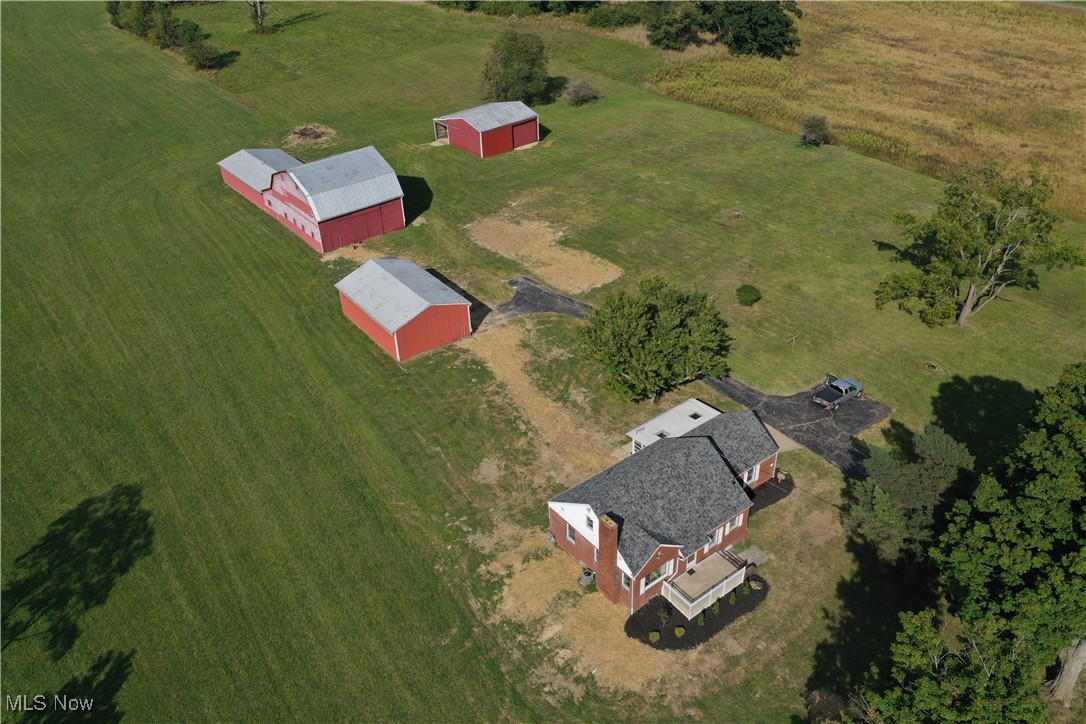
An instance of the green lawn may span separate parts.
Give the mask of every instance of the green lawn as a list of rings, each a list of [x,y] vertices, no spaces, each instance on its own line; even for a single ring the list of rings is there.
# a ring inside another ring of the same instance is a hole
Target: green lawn
[[[604,100],[578,110],[561,103],[540,109],[554,145],[483,161],[449,148],[429,148],[432,116],[477,103],[477,78],[488,43],[504,22],[402,4],[273,5],[278,18],[314,14],[267,38],[247,35],[243,8],[229,3],[186,8],[220,47],[241,52],[214,80],[108,25],[99,3],[2,5],[3,257],[3,565],[5,586],[28,570],[18,556],[33,548],[48,563],[45,585],[64,590],[67,569],[46,527],[82,502],[121,485],[137,486],[153,532],[152,549],[121,576],[128,538],[113,535],[89,575],[89,613],[77,617],[82,636],[55,662],[35,635],[4,643],[3,693],[53,691],[111,651],[135,652],[131,671],[112,680],[121,708],[136,719],[433,719],[560,718],[614,715],[598,692],[554,710],[525,673],[541,652],[512,652],[487,616],[496,583],[481,578],[463,531],[488,525],[489,497],[471,478],[480,461],[493,450],[522,458],[521,434],[484,367],[456,348],[398,367],[341,316],[332,285],[346,267],[324,265],[307,246],[221,184],[215,162],[241,147],[276,145],[292,126],[315,120],[338,129],[337,144],[303,160],[373,143],[402,175],[424,179],[434,196],[425,224],[382,238],[375,246],[434,266],[491,305],[509,295],[501,280],[525,270],[472,244],[461,225],[531,192],[537,214],[569,231],[563,243],[604,256],[628,271],[618,285],[655,272],[716,293],[736,338],[732,369],[744,381],[778,393],[809,384],[828,370],[859,377],[911,426],[929,420],[943,384],[967,403],[973,390],[1047,386],[1063,364],[1083,355],[1083,275],[1046,274],[1041,294],[1013,294],[978,317],[973,330],[931,330],[895,311],[875,312],[870,291],[891,265],[871,240],[892,238],[890,210],[930,208],[938,189],[932,180],[837,149],[801,150],[787,134],[658,96],[640,82],[660,62],[654,52],[590,36],[546,31],[554,73],[599,84]],[[75,548],[105,543],[99,519],[60,531]],[[766,295],[753,312],[739,309],[733,289],[746,281]],[[802,680],[783,685],[780,718],[802,706]],[[1022,414],[987,401],[985,424],[1000,426]],[[709,717],[753,692],[738,690],[705,701]],[[62,622],[73,613],[44,598],[38,611]],[[947,374],[926,373],[925,362],[936,362]]]

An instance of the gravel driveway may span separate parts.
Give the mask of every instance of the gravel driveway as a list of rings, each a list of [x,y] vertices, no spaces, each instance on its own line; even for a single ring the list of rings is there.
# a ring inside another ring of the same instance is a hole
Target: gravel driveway
[[[879,422],[890,413],[890,408],[866,397],[849,401],[833,412],[827,411],[810,402],[814,388],[786,396],[767,395],[733,379],[704,378],[707,384],[736,401],[756,411],[765,422],[838,467],[852,478],[865,476],[862,454],[852,445],[852,438]]]

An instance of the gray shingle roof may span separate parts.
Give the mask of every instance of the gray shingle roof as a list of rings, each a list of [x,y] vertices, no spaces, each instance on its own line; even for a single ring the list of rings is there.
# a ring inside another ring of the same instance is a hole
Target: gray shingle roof
[[[470,302],[410,260],[388,257],[369,261],[338,282],[335,287],[390,333],[395,333],[431,305],[470,304]]]
[[[302,165],[301,161],[278,149],[243,149],[220,161],[218,165],[260,193],[272,186],[271,177],[276,173]]]
[[[456,113],[433,119],[437,121],[445,121],[451,119],[462,119],[481,132],[485,132],[514,123],[536,118],[539,116],[521,101],[512,102],[496,102],[475,107]]]
[[[557,496],[553,501],[590,505],[596,514],[611,514],[620,525],[619,550],[632,571],[638,572],[660,545],[680,545],[687,555],[705,544],[707,534],[751,506],[751,502],[710,439],[703,436],[663,439]]]
[[[350,213],[398,198],[404,195],[393,169],[374,147],[371,146],[291,168],[289,173],[309,201],[318,222]]]
[[[684,437],[710,437],[717,446],[734,473],[738,476],[779,451],[779,447],[754,411],[721,414],[710,419],[686,433]]]

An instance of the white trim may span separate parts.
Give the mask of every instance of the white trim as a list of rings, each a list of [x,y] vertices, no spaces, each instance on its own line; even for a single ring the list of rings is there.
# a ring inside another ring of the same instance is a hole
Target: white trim
[[[483,138],[484,132],[475,129],[479,135],[480,144],[479,145],[480,154],[480,158],[485,158],[483,143]],[[466,123],[473,128],[470,123],[465,120],[465,124]]]
[[[740,527],[743,523],[745,514],[745,511],[739,514],[734,518],[726,523],[724,530],[725,534],[729,534]]]
[[[657,571],[662,567],[665,569],[662,575],[650,583],[647,580],[647,576],[641,578],[641,592],[642,594],[659,583],[668,579],[673,574],[674,570],[673,564],[675,559],[670,559],[663,564],[653,569],[650,573]]]
[[[397,362],[402,362],[398,342],[398,334],[394,332],[392,334],[394,342],[395,353],[395,357]]]
[[[577,531],[575,527],[570,522],[566,521],[566,540],[571,543],[576,544],[577,540]]]
[[[405,208],[403,200],[404,196],[400,196],[398,200],[399,200],[401,209],[401,216],[403,223],[405,229],[406,226],[406,221]]]
[[[552,501],[548,503],[548,507],[555,512],[558,518],[568,525],[572,525],[579,535],[595,547],[599,548],[599,535],[598,530],[600,526],[598,519],[589,505],[577,503],[557,503]],[[589,515],[593,518],[595,525],[593,529],[586,528],[585,521]]]
[[[537,127],[537,143],[540,139],[540,126],[538,116],[534,119]]]

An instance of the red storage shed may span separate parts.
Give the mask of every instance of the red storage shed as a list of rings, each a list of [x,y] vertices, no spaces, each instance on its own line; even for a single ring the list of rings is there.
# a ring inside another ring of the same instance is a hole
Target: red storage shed
[[[465,337],[472,333],[469,301],[412,261],[388,257],[368,261],[335,285],[339,293],[344,314],[399,362]]]
[[[244,149],[219,162],[224,181],[274,217],[318,251],[329,252],[405,226],[403,192],[394,171],[373,146],[305,164],[277,149]]]
[[[485,158],[536,142],[540,139],[538,115],[521,101],[491,103],[434,119],[435,135],[438,139],[448,138],[450,145],[480,157]]]

